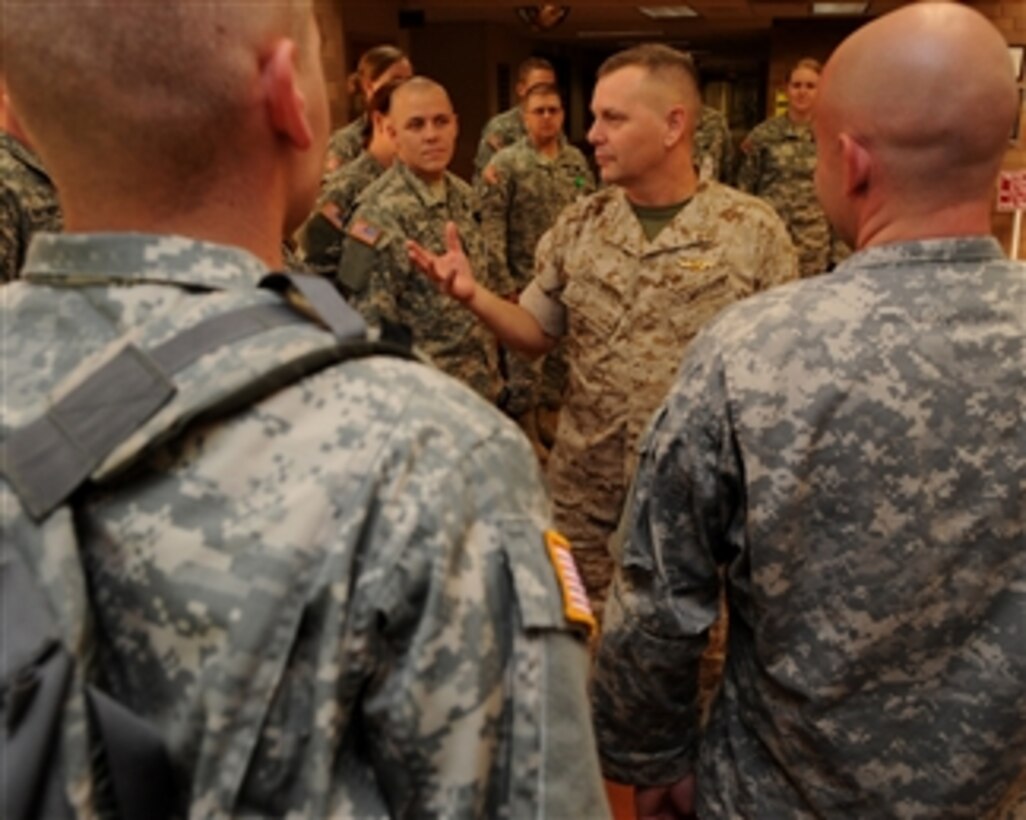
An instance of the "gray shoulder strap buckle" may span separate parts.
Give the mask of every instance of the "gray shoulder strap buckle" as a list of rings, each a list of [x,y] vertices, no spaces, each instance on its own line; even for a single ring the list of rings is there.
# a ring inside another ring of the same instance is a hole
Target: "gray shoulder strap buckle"
[[[281,293],[291,287],[301,296],[318,321],[340,340],[364,337],[368,331],[363,317],[343,299],[329,280],[321,276],[283,272],[276,272],[263,277],[259,286]]]

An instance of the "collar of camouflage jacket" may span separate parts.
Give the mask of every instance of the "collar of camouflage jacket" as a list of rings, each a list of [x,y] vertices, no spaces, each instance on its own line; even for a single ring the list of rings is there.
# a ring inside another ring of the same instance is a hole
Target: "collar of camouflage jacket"
[[[10,134],[0,131],[0,148],[8,153],[22,164],[28,167],[47,181],[51,181],[49,175],[43,166],[41,160],[33,150]]]
[[[22,275],[25,280],[78,285],[122,281],[166,283],[213,290],[254,289],[269,271],[263,262],[243,249],[176,236],[127,233],[123,234],[43,234],[33,236]]]

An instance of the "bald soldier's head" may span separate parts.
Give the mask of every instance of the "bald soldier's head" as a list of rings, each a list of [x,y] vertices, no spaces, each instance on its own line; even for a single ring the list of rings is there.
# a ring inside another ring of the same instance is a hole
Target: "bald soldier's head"
[[[248,2],[196,2],[188,0],[5,0],[6,28],[19,34],[8,38],[5,50],[8,86],[21,120],[70,202],[69,228],[109,202],[171,220],[193,209],[232,201],[238,209],[252,206],[243,187],[247,175],[264,185],[267,197],[281,197],[282,223],[298,224],[315,195],[327,129],[327,103],[320,69],[319,38],[308,0],[252,0]]]
[[[818,148],[817,191],[826,212],[843,238],[858,247],[902,240],[989,232],[990,202],[1017,106],[1014,82],[1003,37],[983,16],[967,7],[952,3],[922,3],[905,7],[862,27],[841,44],[828,62],[821,79],[814,117]]]

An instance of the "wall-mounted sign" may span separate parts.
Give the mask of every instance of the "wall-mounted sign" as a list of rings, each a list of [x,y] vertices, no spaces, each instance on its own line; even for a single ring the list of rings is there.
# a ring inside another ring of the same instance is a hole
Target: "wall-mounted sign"
[[[1002,171],[999,176],[998,187],[997,210],[1001,212],[1010,212],[1020,210],[1026,210],[1026,169],[1021,170],[1014,170]]]

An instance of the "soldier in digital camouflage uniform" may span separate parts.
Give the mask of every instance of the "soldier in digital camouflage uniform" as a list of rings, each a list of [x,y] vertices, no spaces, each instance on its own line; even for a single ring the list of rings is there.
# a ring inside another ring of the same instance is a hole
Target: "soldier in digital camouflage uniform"
[[[496,401],[501,389],[496,346],[490,334],[412,268],[405,243],[411,239],[438,250],[445,249],[447,222],[458,226],[467,254],[484,269],[488,266],[485,245],[476,218],[477,203],[470,186],[446,170],[454,151],[457,134],[456,117],[445,89],[433,81],[419,77],[406,81],[394,92],[389,128],[398,150],[395,164],[359,196],[344,240],[338,281],[341,289],[369,322],[412,335],[413,343],[443,371],[465,382],[489,401]]]
[[[529,90],[523,101],[523,115],[529,135],[501,150],[492,158],[479,183],[482,231],[488,249],[491,278],[510,296],[518,296],[533,278],[535,249],[541,236],[553,225],[562,210],[578,198],[595,190],[594,178],[583,154],[567,142],[563,133],[563,107],[556,85],[536,84]],[[536,447],[544,448],[540,441],[535,414],[539,400],[552,409],[558,409],[565,386],[566,364],[560,347],[535,364],[511,351],[506,351],[508,398],[504,409],[520,422]]]
[[[40,231],[59,231],[61,227],[61,215],[55,188],[40,159],[29,146],[28,140],[6,98],[3,70],[0,65],[0,282],[7,282],[16,278],[24,260],[31,236]]]
[[[733,153],[732,140],[726,116],[717,109],[703,104],[695,135],[695,164],[701,179],[711,179],[729,184],[732,179]]]
[[[348,78],[349,93],[361,103],[365,110],[353,121],[332,133],[328,145],[325,173],[330,175],[361,154],[365,144],[365,135],[369,127],[369,112],[370,102],[377,89],[390,82],[407,79],[413,75],[412,66],[407,56],[399,49],[390,45],[379,45],[361,55],[356,72]]]
[[[991,199],[1017,103],[1004,40],[988,21],[963,5],[914,4],[866,25],[836,49],[823,75],[815,125],[821,149],[816,184],[832,222],[858,251],[830,275],[772,291],[732,307],[696,339],[645,443],[598,656],[592,697],[606,777],[638,786],[638,815],[714,818],[1021,818],[1026,816],[1026,509],[1026,438],[1023,434],[1026,266],[1008,261],[990,232]],[[700,733],[695,700],[698,664],[715,611],[725,569],[732,622],[725,683],[708,726]],[[930,92],[948,89],[940,105]]]
[[[76,503],[78,538],[94,595],[95,646],[81,646],[112,693],[154,726],[168,743],[185,815],[200,817],[606,817],[585,693],[586,651],[565,606],[543,534],[550,518],[532,453],[518,430],[462,386],[422,364],[377,357],[339,364],[277,391],[231,417],[204,421],[142,461],[129,480],[103,482]],[[57,182],[82,209],[68,212],[68,234],[36,239],[23,280],[6,286],[3,302],[5,400],[0,405],[0,436],[40,411],[52,386],[89,357],[133,333],[140,344],[170,336],[199,316],[279,299],[255,285],[279,261],[281,227],[297,225],[316,195],[329,119],[315,23],[307,4],[145,4],[124,15],[114,0],[84,4],[40,0],[7,6],[5,22],[20,34],[6,44],[11,92]],[[229,378],[296,345],[294,325],[254,345],[232,345],[196,362],[184,376],[197,384]],[[78,816],[94,816],[88,765],[68,785]],[[113,224],[132,223],[136,234],[76,232],[101,210]],[[176,236],[144,233],[164,221],[168,202],[180,202]],[[267,110],[238,114],[240,96]],[[50,566],[54,595],[62,595],[60,567]],[[263,195],[283,178],[287,197]]]
[[[568,207],[537,246],[535,277],[516,306],[475,283],[463,260],[454,255],[420,258],[421,266],[492,329],[505,344],[530,353],[544,353],[565,336],[570,375],[555,444],[547,466],[558,526],[571,541],[594,607],[600,610],[613,571],[607,543],[619,520],[642,431],[671,384],[684,350],[699,328],[724,307],[755,292],[797,277],[795,255],[784,226],[767,204],[712,181],[698,181],[691,159],[691,132],[699,106],[697,80],[689,57],[667,47],[651,45],[619,53],[601,67],[592,106],[597,120],[589,135],[607,188]]]
[[[386,119],[390,110],[391,93],[403,80],[396,80],[385,84],[374,92],[369,107],[370,133],[365,135],[366,147],[359,156],[331,173],[325,181],[314,211],[300,231],[300,240],[304,262],[311,272],[337,280],[346,226],[355,208],[356,199],[362,191],[384,173],[394,160],[395,146],[386,126]]]
[[[486,124],[482,130],[475,159],[473,176],[475,184],[495,153],[503,148],[511,145],[527,135],[527,129],[522,115],[521,104],[526,93],[532,86],[539,84],[555,85],[556,81],[555,71],[550,62],[542,58],[532,57],[521,63],[518,69],[518,79],[516,87],[517,104],[511,108],[492,117]]]
[[[821,274],[847,253],[840,248],[833,254],[835,243],[830,226],[817,199],[813,183],[818,148],[811,126],[811,117],[820,71],[819,62],[809,59],[800,60],[788,76],[788,113],[768,119],[757,126],[741,144],[741,158],[736,183],[738,188],[764,199],[772,205],[787,225],[798,252],[801,275],[807,277]]]

